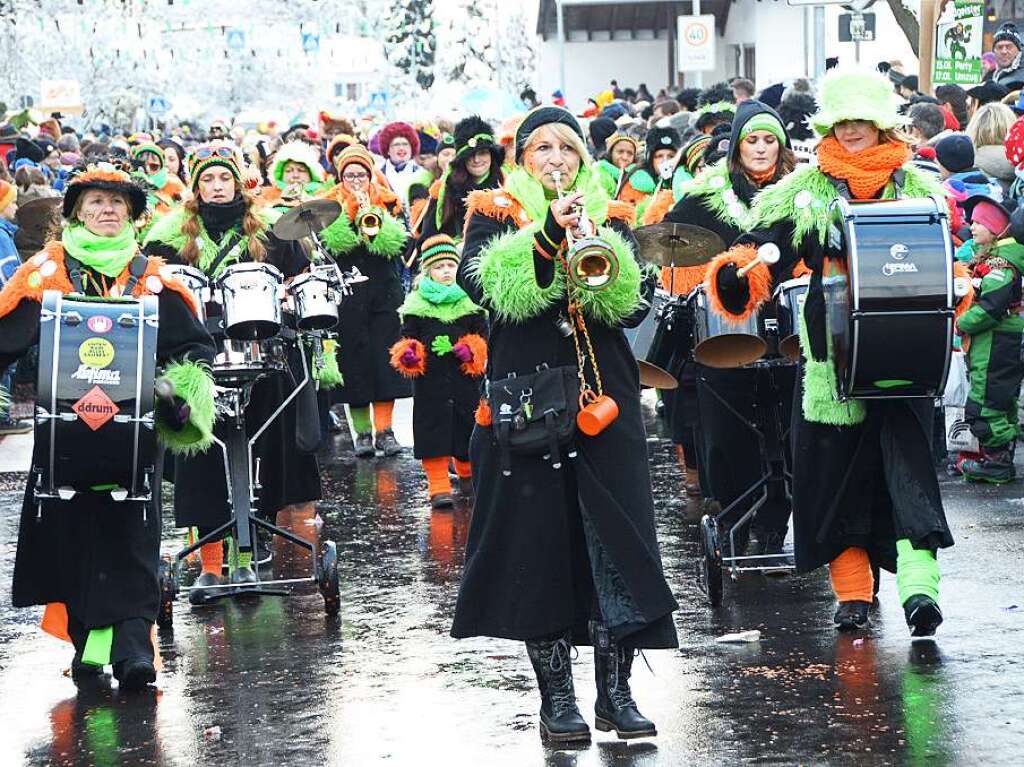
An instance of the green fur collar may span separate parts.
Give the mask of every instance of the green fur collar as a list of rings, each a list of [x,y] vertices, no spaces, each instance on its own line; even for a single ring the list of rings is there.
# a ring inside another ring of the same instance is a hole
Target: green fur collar
[[[794,223],[792,245],[798,248],[808,233],[815,233],[822,244],[826,241],[831,220],[827,213],[830,205],[838,197],[835,188],[827,177],[817,167],[802,166],[775,184],[760,191],[754,200],[749,229],[767,228],[786,218]],[[903,197],[914,198],[936,195],[943,197],[944,193],[939,182],[928,174],[908,164],[903,167],[905,175],[902,191]],[[882,195],[882,199],[892,199],[895,195],[895,186],[890,181]]]
[[[554,279],[548,287],[542,288],[537,285],[534,270],[534,237],[540,225],[535,223],[519,230],[498,236],[485,247],[476,261],[470,264],[470,275],[478,282],[495,316],[505,322],[521,323],[543,312],[559,302],[565,302],[566,281],[560,264],[556,262]],[[609,242],[620,260],[620,276],[614,285],[602,291],[578,291],[576,295],[585,316],[610,325],[616,325],[640,306],[640,286],[643,275],[630,247],[620,234],[605,226],[598,230],[600,236]]]
[[[320,233],[320,238],[325,247],[335,256],[347,255],[358,246],[364,245],[368,252],[386,259],[394,258],[401,252],[408,236],[404,226],[392,216],[382,209],[374,208],[381,220],[381,228],[377,235],[367,242],[361,237],[349,219],[344,204],[339,217]]]
[[[516,199],[534,222],[542,223],[546,217],[550,202],[540,181],[536,180],[526,169],[518,166],[506,177],[504,192]],[[598,173],[593,171],[587,165],[581,165],[573,184],[563,189],[566,193],[578,190],[585,193],[584,207],[588,216],[594,224],[602,224],[607,220],[609,196],[602,187]]]
[[[705,207],[719,219],[742,231],[749,231],[752,217],[750,209],[735,193],[732,187],[730,173],[725,159],[707,169],[693,181],[682,186],[680,196],[687,197],[700,197]]]
[[[181,253],[188,238],[182,229],[186,221],[192,214],[182,206],[169,212],[155,221],[146,234],[142,245],[157,243],[166,245]],[[218,256],[221,245],[231,233],[226,233],[220,243],[215,243],[206,231],[200,217],[200,230],[197,238],[200,252],[197,266],[205,272],[207,268]],[[239,238],[232,252],[218,265],[217,273],[209,276],[215,277],[229,265],[243,260],[248,248],[248,238]],[[278,213],[266,208],[256,210],[256,214],[266,227],[256,236],[267,242],[265,231],[280,217]]]
[[[418,289],[409,293],[398,312],[401,317],[414,316],[435,319],[446,324],[450,324],[465,316],[476,313],[484,313],[483,309],[475,304],[470,298],[464,297],[453,303],[441,304],[435,304],[426,300]]]

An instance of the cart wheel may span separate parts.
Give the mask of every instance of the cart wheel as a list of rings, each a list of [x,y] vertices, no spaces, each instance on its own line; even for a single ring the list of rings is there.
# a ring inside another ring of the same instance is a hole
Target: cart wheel
[[[157,625],[162,628],[170,628],[173,624],[173,609],[178,590],[173,565],[168,557],[163,557],[160,562],[158,574],[158,579],[160,591],[160,606],[157,618]]]
[[[722,558],[720,549],[717,522],[713,517],[706,515],[702,518],[700,525],[700,546],[701,550],[700,573],[700,580],[710,605],[715,608],[722,603],[723,589]]]
[[[326,615],[331,616],[337,615],[340,611],[341,604],[337,554],[336,544],[332,541],[325,541],[320,556],[318,587],[324,599]]]

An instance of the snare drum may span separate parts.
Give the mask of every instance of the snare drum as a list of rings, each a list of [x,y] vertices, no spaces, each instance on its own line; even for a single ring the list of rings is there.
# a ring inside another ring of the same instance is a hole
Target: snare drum
[[[288,291],[293,300],[298,328],[305,331],[326,330],[333,328],[338,324],[339,316],[336,294],[327,280],[317,274],[308,273],[299,276],[290,284]]]
[[[688,298],[694,313],[694,355],[697,362],[706,366],[716,368],[736,368],[753,362],[764,356],[767,350],[767,344],[761,334],[762,319],[758,313],[753,313],[746,320],[736,321],[713,310],[703,285],[698,285]]]
[[[279,292],[283,283],[281,272],[272,265],[254,262],[229,265],[218,281],[223,311],[223,325],[225,333],[229,338],[240,340],[261,340],[271,338],[279,332],[282,324],[282,311]]]
[[[184,285],[192,296],[196,304],[197,318],[204,324],[207,318],[206,305],[211,299],[210,283],[204,273],[199,268],[181,264],[167,264],[160,270],[172,278],[176,279]]]
[[[799,337],[800,319],[810,280],[808,276],[788,280],[778,285],[773,296],[777,326],[779,354],[793,361],[798,361],[800,357],[800,348]]]
[[[79,300],[48,289],[43,295],[40,314],[40,337],[35,424],[36,455],[41,462],[33,466],[36,498],[69,500],[76,494],[101,489],[117,500],[149,500],[154,486],[156,443],[153,427],[154,388],[159,310],[156,296],[145,296],[137,300]]]
[[[678,383],[674,376],[667,371],[672,367],[673,350],[670,337],[674,324],[674,308],[671,295],[659,288],[655,291],[650,310],[640,324],[624,331],[632,351],[638,362],[641,386],[660,389],[675,389]]]
[[[954,327],[953,251],[945,202],[933,197],[862,203],[837,202],[846,248],[846,263],[830,261],[823,277],[828,329],[831,336],[840,397],[844,398],[942,397],[949,369]]]
[[[214,380],[219,386],[231,388],[241,387],[269,373],[285,369],[284,353],[280,342],[274,339],[266,341],[243,341],[224,339],[221,351],[215,357],[211,367]]]

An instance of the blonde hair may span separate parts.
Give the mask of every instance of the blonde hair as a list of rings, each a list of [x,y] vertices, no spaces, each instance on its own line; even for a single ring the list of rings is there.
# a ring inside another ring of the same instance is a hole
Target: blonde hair
[[[531,133],[525,143],[523,153],[522,165],[526,167],[539,132],[545,128],[550,128],[558,138],[573,148],[580,157],[581,166],[590,166],[590,155],[582,138],[572,128],[565,124],[552,122],[540,126]]]
[[[1012,110],[1004,104],[997,102],[991,102],[980,107],[971,118],[966,128],[966,133],[976,148],[993,145],[1002,145],[1011,127],[1017,119]]]

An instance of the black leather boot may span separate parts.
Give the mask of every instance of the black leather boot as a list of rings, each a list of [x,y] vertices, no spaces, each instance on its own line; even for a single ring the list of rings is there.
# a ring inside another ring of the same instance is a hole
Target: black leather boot
[[[527,651],[537,677],[542,703],[540,711],[540,732],[542,739],[560,743],[589,742],[591,736],[588,725],[581,715],[577,706],[574,691],[570,653],[571,647],[567,635],[554,640],[526,641]]]
[[[912,637],[931,637],[935,635],[937,627],[943,622],[943,617],[939,606],[931,597],[918,594],[910,597],[903,605],[906,621],[911,630]]]
[[[619,739],[626,739],[657,736],[655,724],[639,712],[630,690],[629,681],[633,659],[633,648],[613,643],[606,627],[592,620],[589,625],[591,638],[594,650],[597,697],[595,704],[595,727],[601,731],[615,731]]]
[[[850,601],[840,602],[834,616],[834,623],[839,631],[852,631],[869,627],[868,611],[871,606],[870,602],[854,600]]]

